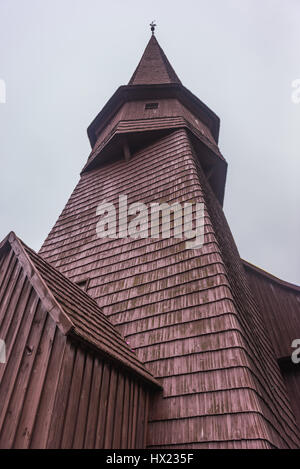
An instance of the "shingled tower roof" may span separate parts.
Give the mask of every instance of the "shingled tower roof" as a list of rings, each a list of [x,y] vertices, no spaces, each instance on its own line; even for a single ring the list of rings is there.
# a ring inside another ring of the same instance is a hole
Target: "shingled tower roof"
[[[289,287],[288,293],[280,291],[281,285],[272,285],[254,277],[250,284],[222,208],[227,165],[218,147],[219,119],[210,109],[182,85],[153,34],[128,85],[118,89],[93,121],[88,130],[92,151],[78,183],[56,223],[44,243],[38,256],[30,251],[26,253],[47,285],[47,297],[53,294],[74,325],[76,334],[108,354],[112,352],[127,370],[132,370],[151,385],[158,382],[164,392],[153,395],[146,411],[138,390],[134,408],[139,422],[148,422],[143,445],[152,448],[300,448],[299,431],[285,383],[292,389],[293,375],[284,381],[277,359],[289,353],[289,348],[276,347],[284,335],[277,325],[290,318],[295,326],[298,300]],[[141,201],[148,211],[153,203],[202,204],[204,209],[203,224],[203,246],[188,249],[184,237],[175,236],[175,214],[170,236],[152,236],[151,226],[134,235],[120,232],[120,219],[127,225],[130,207],[140,206]],[[115,233],[99,237],[98,228],[100,219],[99,205],[104,202],[112,205],[117,229]],[[106,412],[109,429],[115,425],[112,415],[121,416],[116,425],[118,431],[125,412],[119,411],[119,405],[127,400],[124,390],[124,398],[113,398],[118,407],[112,413]],[[120,195],[127,195],[128,209],[120,206]],[[290,346],[291,332],[287,329],[284,334],[286,343]],[[74,284],[86,283],[86,292],[82,293]],[[282,313],[276,311],[279,294]],[[265,297],[257,304],[255,293]],[[269,331],[276,327],[280,336],[272,332],[272,341]],[[119,447],[108,441],[106,448]],[[131,424],[124,430],[131,434]],[[290,307],[293,316],[285,313]]]
[[[128,84],[130,85],[151,84],[176,83],[182,84],[167,58],[154,35],[152,35],[148,43],[141,59],[135,71]]]

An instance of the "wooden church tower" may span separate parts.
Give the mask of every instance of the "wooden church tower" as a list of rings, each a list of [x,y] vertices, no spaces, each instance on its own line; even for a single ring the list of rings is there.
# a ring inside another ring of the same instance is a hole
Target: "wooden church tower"
[[[40,393],[26,447],[107,447],[194,448],[300,448],[297,410],[292,402],[278,362],[278,356],[258,294],[249,280],[249,270],[255,277],[255,272],[241,260],[222,209],[227,164],[218,147],[219,118],[181,83],[152,31],[152,36],[129,83],[117,90],[88,128],[88,134],[92,149],[79,182],[37,256],[12,234],[2,243],[3,256],[2,265],[8,265],[8,257],[22,250],[23,266],[31,263],[77,329],[77,340],[70,345],[68,324],[60,325],[58,312],[54,319],[67,339],[65,347],[73,348],[84,335],[80,350],[90,341],[96,348],[97,328],[105,324],[110,343],[99,352],[119,370],[117,375],[111,370],[105,382],[108,390],[113,385],[113,405],[105,401],[106,422],[102,425],[94,421],[88,410],[93,404],[93,388],[104,389],[95,373],[99,362],[82,358],[69,401],[60,405],[53,399],[46,436],[40,441],[36,429],[44,430],[38,416],[48,397]],[[145,237],[99,238],[96,232],[98,204],[104,201],[118,206],[119,196],[126,194],[129,203],[204,203],[204,245],[198,249],[186,249],[183,239]],[[68,436],[68,428],[59,423],[59,413],[71,422],[70,409],[71,403],[84,424],[84,430],[70,422],[72,437]],[[2,432],[3,446],[21,445],[22,433],[11,424],[11,440],[5,440]],[[298,287],[276,284],[287,295],[300,297]],[[87,379],[89,388],[84,408],[79,394]],[[136,384],[128,384],[127,374],[133,371],[133,383],[140,383],[140,390],[133,394]],[[132,436],[138,425],[142,425],[140,440]],[[88,304],[93,304],[93,316],[87,316]],[[27,420],[20,413],[16,421]],[[61,284],[59,297],[56,292],[57,284]],[[93,444],[86,439],[93,433]],[[116,437],[113,427],[121,429]],[[63,297],[70,290],[68,301]],[[56,377],[57,389],[61,378]],[[116,357],[122,348],[122,357]],[[41,393],[42,383],[37,382]]]

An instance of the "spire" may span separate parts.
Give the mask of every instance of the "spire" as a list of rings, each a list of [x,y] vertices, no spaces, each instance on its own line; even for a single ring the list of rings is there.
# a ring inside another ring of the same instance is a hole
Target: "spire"
[[[150,28],[151,28],[152,35],[154,35],[155,29],[156,25],[157,26],[155,22],[156,21],[152,21],[150,24]]]
[[[128,84],[130,85],[176,83],[181,83],[175,72],[159,44],[154,34],[156,24],[153,21],[150,25],[152,34],[141,59],[133,75]]]

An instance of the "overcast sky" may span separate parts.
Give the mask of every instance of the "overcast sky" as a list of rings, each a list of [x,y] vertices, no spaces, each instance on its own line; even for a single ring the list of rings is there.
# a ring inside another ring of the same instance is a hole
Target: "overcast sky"
[[[183,84],[211,108],[221,118],[220,149],[229,164],[224,209],[241,255],[245,259],[290,282],[300,283],[299,241],[300,235],[299,207],[300,203],[299,175],[300,163],[300,105],[292,102],[292,81],[300,77],[300,0],[173,0],[153,1],[49,0],[0,0],[0,79],[6,82],[6,104],[0,103],[0,239],[12,230],[37,251],[62,210],[76,183],[90,151],[86,128],[120,84],[127,84],[150,37],[149,23],[155,19],[158,25],[156,36]]]

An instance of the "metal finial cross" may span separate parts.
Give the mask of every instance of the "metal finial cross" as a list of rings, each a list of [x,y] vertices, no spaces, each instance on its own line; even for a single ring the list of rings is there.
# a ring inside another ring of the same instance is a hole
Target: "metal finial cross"
[[[152,35],[154,35],[155,27],[157,26],[155,22],[156,21],[152,21],[150,24]]]

